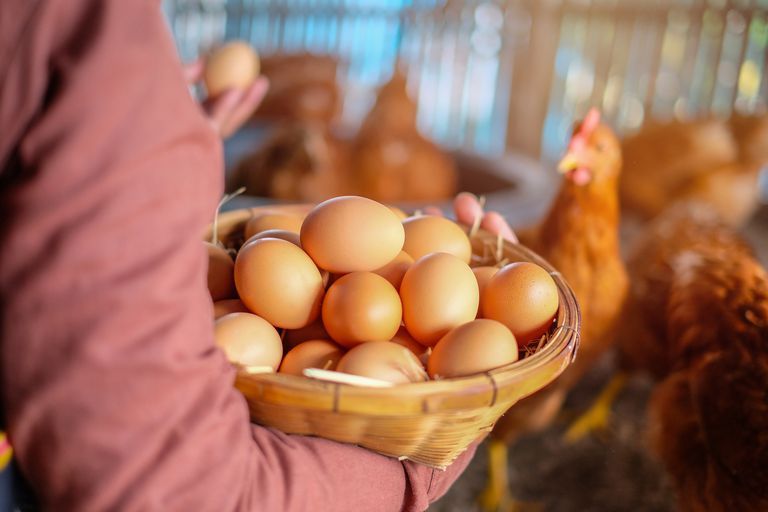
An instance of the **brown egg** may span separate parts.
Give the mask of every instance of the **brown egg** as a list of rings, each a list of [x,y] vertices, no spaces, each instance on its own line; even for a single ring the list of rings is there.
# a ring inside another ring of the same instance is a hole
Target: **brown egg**
[[[336,342],[346,347],[351,347],[361,343],[391,339],[399,328],[402,318],[402,307],[399,295],[392,285],[384,278],[371,272],[354,272],[341,277],[330,286],[322,305],[323,324],[330,335]]]
[[[469,239],[462,228],[454,222],[443,217],[428,215],[410,217],[402,221],[405,233],[405,239],[403,250],[416,260],[428,254],[436,252],[450,253],[466,263],[470,262],[472,250]]]
[[[426,360],[430,349],[418,343],[407,331],[404,327],[400,327],[400,328],[395,335],[390,341],[405,347],[415,354],[423,364]]]
[[[213,301],[218,301],[224,299],[232,298],[237,296],[234,281],[234,263],[227,251],[223,248],[208,242],[204,242],[208,252],[208,262],[207,281],[210,294]]]
[[[408,269],[413,264],[414,259],[404,251],[401,251],[393,260],[384,266],[373,272],[383,277],[392,284],[395,289],[399,289],[403,277]]]
[[[335,370],[338,362],[345,352],[341,347],[329,340],[318,339],[306,341],[298,345],[289,351],[284,357],[278,372],[294,375],[301,376],[304,369],[309,368],[316,368],[330,370]]]
[[[468,265],[455,256],[445,253],[435,253],[423,257],[414,263],[404,276],[400,289],[400,294],[403,305],[403,316],[405,325],[409,333],[420,343],[427,346],[434,346],[442,336],[455,327],[475,319],[478,311],[479,295],[477,280]]]
[[[414,354],[403,346],[387,341],[375,341],[356,346],[347,352],[340,360],[337,366],[336,371],[387,381],[396,384],[403,384],[427,380],[427,376],[422,365]]]
[[[260,69],[260,59],[254,49],[247,43],[243,41],[233,41],[214,50],[206,59],[203,79],[209,96],[214,97],[229,89],[244,89],[250,86],[258,76]]]
[[[244,235],[247,241],[255,235],[270,230],[279,230],[288,231],[296,233],[300,232],[303,220],[302,216],[294,214],[273,212],[275,213],[263,213],[255,216],[248,221],[244,230]]]
[[[404,233],[402,225],[396,214],[386,206],[366,198],[353,196],[344,196],[331,199],[319,204],[307,216],[301,229],[301,245],[319,267],[334,273],[346,273],[358,271],[372,271],[382,267],[395,258],[403,247]]]
[[[227,299],[214,302],[214,319],[217,319],[229,313],[242,312],[249,312],[245,305],[238,299]]]
[[[478,311],[478,317],[482,317],[483,305],[483,293],[489,280],[498,272],[499,268],[498,267],[484,266],[476,267],[472,269],[478,283],[480,297],[480,301]]]
[[[265,238],[275,238],[285,240],[294,244],[299,247],[301,247],[300,240],[298,232],[281,229],[270,229],[256,233],[247,239],[243,246],[253,241]]]
[[[215,323],[215,330],[214,334],[216,345],[223,349],[229,361],[245,366],[270,367],[275,371],[279,365],[282,357],[282,344],[279,335],[273,326],[261,317],[248,313],[231,313],[218,319]]]
[[[487,284],[483,294],[483,317],[500,321],[510,329],[521,346],[540,338],[550,327],[559,307],[558,289],[552,277],[541,267],[535,264],[526,262],[516,262],[505,266],[494,275]]]
[[[297,246],[284,240],[268,238],[254,241],[241,249],[235,262],[235,283],[241,299],[249,310],[269,321],[273,326],[291,329],[297,329],[310,324],[318,318],[324,292],[323,280],[320,272],[309,257]]]
[[[509,329],[501,323],[494,320],[484,319],[478,319],[455,328],[445,335],[435,346],[429,358],[427,367],[428,375],[434,379],[458,377],[471,375],[507,365],[518,359],[518,349],[515,337]]]

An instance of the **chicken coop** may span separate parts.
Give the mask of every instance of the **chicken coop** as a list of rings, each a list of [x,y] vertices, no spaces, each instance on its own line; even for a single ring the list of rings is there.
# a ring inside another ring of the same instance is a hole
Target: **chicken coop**
[[[596,107],[621,140],[620,172],[634,171],[634,180],[622,178],[618,193],[622,207],[634,201],[649,217],[678,198],[705,199],[734,226],[745,228],[764,264],[768,259],[768,67],[768,0],[164,0],[163,7],[183,62],[193,60],[224,40],[244,39],[257,49],[272,87],[247,130],[274,143],[270,151],[250,155],[254,139],[234,137],[224,143],[229,175],[274,164],[288,169],[278,180],[271,171],[256,175],[256,183],[275,178],[280,187],[257,188],[245,207],[265,198],[314,202],[327,195],[358,194],[343,187],[349,176],[332,172],[346,166],[363,176],[373,157],[353,154],[366,144],[394,159],[404,158],[399,144],[361,137],[352,143],[315,127],[327,123],[345,133],[364,134],[410,116],[425,139],[411,167],[440,168],[439,148],[455,162],[459,172],[457,188],[487,195],[489,207],[501,211],[517,228],[542,217],[559,185],[553,168],[568,144],[574,125]],[[665,512],[674,510],[671,485],[642,442],[652,383],[634,383],[619,404],[610,440],[598,438],[571,448],[562,445],[557,430],[529,437],[511,462],[508,478],[516,493],[553,511]],[[430,511],[451,512],[474,510],[486,460],[480,454],[458,486]],[[599,366],[594,378],[588,376],[567,400],[578,408],[597,395],[607,369]],[[266,136],[264,128],[282,117],[301,118],[303,125]],[[382,194],[368,196],[386,203],[414,206]],[[412,101],[391,102],[403,89]],[[296,194],[297,184],[319,196]],[[431,184],[442,181],[434,172],[425,181]],[[654,130],[653,126],[672,126],[672,131]],[[644,169],[656,169],[648,180]],[[418,188],[406,183],[400,190]]]
[[[492,155],[512,151],[552,160],[558,156],[573,122],[591,106],[599,106],[610,123],[624,134],[637,129],[648,119],[682,119],[709,114],[726,117],[733,111],[747,113],[764,111],[768,97],[768,79],[765,72],[768,49],[768,0],[511,0],[505,1],[401,0],[166,0],[164,6],[182,58],[188,61],[213,44],[224,39],[246,39],[264,54],[305,51],[339,58],[337,78],[343,92],[342,121],[357,124],[373,101],[375,89],[400,65],[407,69],[409,89],[417,100],[419,128],[445,145]]]

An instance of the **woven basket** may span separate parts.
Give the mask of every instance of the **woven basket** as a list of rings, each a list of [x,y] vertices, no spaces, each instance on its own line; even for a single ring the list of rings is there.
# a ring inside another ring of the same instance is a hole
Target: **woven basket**
[[[501,415],[519,400],[536,392],[555,380],[575,358],[579,340],[580,313],[573,293],[561,276],[544,260],[523,246],[505,241],[501,248],[504,258],[510,261],[531,261],[547,269],[557,284],[560,296],[560,305],[555,324],[546,342],[531,355],[504,367],[469,377],[400,385],[390,388],[370,388],[339,384],[282,374],[238,374],[235,385],[247,399],[253,421],[292,434],[312,435],[362,446],[386,455],[414,461],[437,468],[444,468],[481,435],[489,431]],[[219,215],[219,239],[236,248],[241,243],[243,226],[254,213],[265,208],[231,211]],[[479,241],[496,247],[496,238],[481,231]],[[306,212],[307,206],[280,207],[297,212]],[[473,239],[473,246],[478,247],[478,239]]]

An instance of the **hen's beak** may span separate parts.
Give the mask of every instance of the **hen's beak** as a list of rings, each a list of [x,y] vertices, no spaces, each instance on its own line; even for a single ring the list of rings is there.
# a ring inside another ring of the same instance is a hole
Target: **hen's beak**
[[[576,169],[580,166],[579,160],[573,152],[568,151],[561,160],[557,166],[558,172],[562,174],[566,174]]]
[[[558,165],[558,171],[575,184],[579,186],[584,186],[588,184],[592,181],[592,172],[589,163],[589,158],[581,151],[570,148]]]

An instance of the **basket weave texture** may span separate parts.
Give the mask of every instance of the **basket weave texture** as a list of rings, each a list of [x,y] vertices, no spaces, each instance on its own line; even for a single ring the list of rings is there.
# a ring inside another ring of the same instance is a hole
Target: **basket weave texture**
[[[436,468],[446,467],[477,438],[491,430],[498,418],[517,402],[541,389],[556,379],[575,358],[579,341],[580,314],[574,295],[562,276],[540,257],[523,246],[505,241],[501,247],[503,258],[509,261],[529,261],[544,267],[554,279],[559,291],[560,307],[548,339],[532,354],[512,364],[474,376],[402,385],[389,388],[370,388],[333,383],[277,373],[250,374],[239,370],[235,386],[246,397],[253,422],[293,434],[311,435],[362,446],[385,455],[411,460]],[[252,215],[263,208],[231,211],[220,215],[218,221],[219,239],[234,247],[241,243],[243,226]],[[497,247],[496,237],[480,231],[473,240],[473,247]],[[305,212],[307,207],[295,206],[295,212]]]

